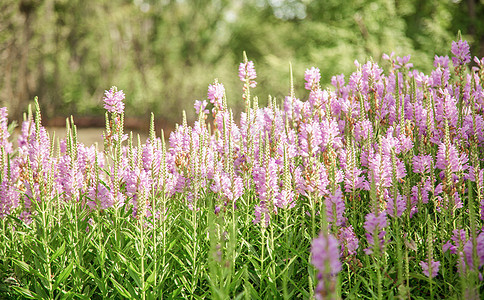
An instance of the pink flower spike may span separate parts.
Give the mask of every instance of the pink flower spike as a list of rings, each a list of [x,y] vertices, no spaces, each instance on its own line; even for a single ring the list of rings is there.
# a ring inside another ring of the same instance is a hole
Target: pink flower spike
[[[207,104],[208,104],[206,100],[200,101],[202,100],[195,100],[194,109],[195,107],[196,114],[200,114],[202,112],[204,114],[208,114],[209,112],[206,108]]]
[[[240,63],[239,68],[239,79],[243,82],[247,82],[245,81],[249,80],[249,85],[251,88],[255,88],[257,84],[257,82],[253,80],[256,79],[257,75],[255,69],[253,61],[249,61],[245,63]]]
[[[420,264],[421,265],[423,274],[429,277],[433,278],[437,276],[439,269],[440,265],[440,261],[433,261],[432,259],[431,264],[431,268],[432,273],[430,275],[430,270],[428,262],[421,261]]]
[[[223,105],[222,102],[225,91],[223,84],[219,83],[209,84],[208,90],[207,97],[214,106],[221,110]]]
[[[454,41],[453,40],[451,50],[452,54],[456,57],[452,57],[452,62],[454,66],[455,67],[459,65],[463,65],[469,63],[471,59],[470,52],[470,47],[467,41],[460,40],[456,42]]]
[[[103,99],[104,103],[104,108],[108,110],[109,112],[121,114],[124,112],[125,103],[124,105],[123,100],[125,99],[125,95],[122,90],[118,91],[116,86],[113,86],[109,91],[105,91],[105,95]]]
[[[305,88],[308,90],[314,90],[318,88],[321,77],[319,68],[312,67],[311,69],[306,69],[305,74],[305,79],[306,83],[305,84]]]

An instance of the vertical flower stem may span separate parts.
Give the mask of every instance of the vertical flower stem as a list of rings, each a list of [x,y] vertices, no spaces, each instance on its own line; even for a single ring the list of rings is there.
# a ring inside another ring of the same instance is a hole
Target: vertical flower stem
[[[283,295],[284,299],[289,299],[288,291],[287,287],[288,283],[288,269],[286,266],[283,276]],[[285,264],[288,265],[290,260],[289,257],[289,251],[288,251],[290,244],[287,232],[285,235],[285,252],[284,254]],[[285,208],[283,212],[284,216],[284,231],[288,230],[288,215],[287,208]]]
[[[140,253],[139,253],[141,261],[141,272],[140,276],[141,286],[141,299],[144,300],[146,299],[145,282],[145,264],[144,257],[145,259],[144,231],[144,223],[143,225],[144,219],[144,215],[143,213],[140,217],[139,222],[138,221],[140,228],[140,242],[139,240],[140,246]],[[144,199],[141,200],[145,201]],[[156,257],[156,252],[155,255]]]
[[[264,266],[264,258],[265,242],[266,244],[265,237],[265,229],[266,231],[265,224],[266,220],[265,219],[265,215],[263,212],[263,217],[260,223],[261,225],[262,237],[261,250],[260,269],[260,277],[259,294],[262,295],[263,291],[264,282],[265,278],[264,273],[265,275]]]

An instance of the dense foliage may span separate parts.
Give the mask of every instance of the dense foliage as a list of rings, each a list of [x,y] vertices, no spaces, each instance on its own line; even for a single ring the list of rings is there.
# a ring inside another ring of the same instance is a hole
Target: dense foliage
[[[207,100],[196,101],[194,106],[198,120],[190,126],[185,119],[170,136],[168,148],[156,135],[152,120],[149,140],[144,143],[124,134],[125,93],[115,87],[105,92],[106,126],[103,151],[77,142],[75,124],[68,122],[67,137],[59,141],[50,137],[43,126],[38,101],[34,113],[26,114],[16,148],[10,141],[6,108],[0,109],[0,292],[9,297],[44,299],[74,298],[78,299],[131,298],[135,299],[184,298],[248,299],[301,298],[456,298],[477,299],[484,291],[482,272],[484,261],[484,171],[482,167],[484,136],[484,59],[473,58],[478,67],[468,69],[471,58],[467,41],[452,42],[451,56],[435,56],[433,70],[427,75],[413,68],[410,56],[400,57],[391,54],[382,56],[391,71],[386,74],[376,62],[356,63],[356,70],[348,78],[340,75],[332,77],[333,88],[322,89],[320,71],[314,67],[306,70],[304,88],[310,93],[306,101],[298,99],[293,86],[282,104],[270,98],[268,106],[261,108],[252,93],[258,86],[254,63],[245,58],[239,67],[239,78],[243,83],[242,101],[246,105],[238,124],[227,104],[224,85],[217,80],[208,86]]]
[[[353,72],[353,60],[365,61],[372,57],[380,64],[383,52],[393,49],[400,56],[411,54],[414,65],[424,72],[430,72],[434,54],[442,55],[459,30],[471,44],[475,55],[483,56],[484,19],[478,17],[484,15],[484,5],[479,0],[457,1],[428,1],[348,0],[343,4],[337,0],[314,1],[298,0],[257,0],[239,1],[217,0],[108,0],[1,0],[0,8],[0,106],[7,106],[11,117],[18,120],[34,96],[39,96],[43,105],[43,116],[49,118],[60,116],[103,115],[99,102],[104,88],[116,82],[129,95],[126,104],[131,116],[149,116],[149,111],[154,111],[157,117],[174,123],[193,98],[201,98],[214,73],[227,86],[227,102],[239,113],[244,107],[237,100],[237,82],[233,75],[243,50],[258,62],[261,103],[266,104],[268,93],[280,99],[286,95],[289,80],[288,62],[292,63],[295,79],[302,78],[305,69],[310,66],[318,67],[322,72],[322,86],[330,85],[331,75],[343,73],[347,76]],[[301,84],[296,84],[296,91],[301,94],[303,90]],[[192,120],[196,117],[189,111],[187,119]]]

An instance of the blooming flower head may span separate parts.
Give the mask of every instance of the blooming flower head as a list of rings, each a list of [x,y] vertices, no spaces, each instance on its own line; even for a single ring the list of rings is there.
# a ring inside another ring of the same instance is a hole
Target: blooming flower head
[[[255,69],[253,61],[248,61],[244,63],[240,63],[239,68],[239,77],[242,82],[247,82],[245,81],[249,80],[249,86],[253,88],[255,88],[257,84],[257,82],[253,80],[256,79],[257,75]]]
[[[470,53],[470,49],[469,45],[467,41],[460,40],[456,42],[454,41],[453,40],[451,50],[452,54],[456,57],[452,57],[452,62],[455,67],[457,66],[466,64],[470,62],[471,58]]]
[[[416,173],[424,174],[429,173],[432,160],[432,159],[431,155],[417,155],[412,158],[413,170],[413,172]]]
[[[108,110],[109,112],[121,114],[124,112],[125,103],[124,105],[123,100],[125,99],[125,95],[122,90],[118,91],[116,86],[113,86],[109,91],[105,91],[105,95],[103,99],[104,103],[104,108]]]
[[[8,139],[10,135],[8,131],[7,107],[3,107],[1,108],[0,109],[0,147],[4,147],[6,153],[11,153],[12,151],[12,144]]]
[[[439,56],[435,55],[434,60],[434,67],[436,68],[440,66],[442,68],[448,68],[449,58],[448,56]]]
[[[395,69],[404,68],[408,69],[414,66],[413,65],[413,64],[409,62],[411,56],[409,55],[402,57],[397,57],[396,59],[397,63],[395,67]]]
[[[221,110],[223,105],[222,102],[225,91],[223,84],[215,82],[214,84],[210,84],[208,88],[208,90],[207,97],[214,106]]]
[[[383,212],[377,215],[373,213],[368,214],[365,218],[364,228],[367,232],[366,235],[370,248],[364,249],[365,253],[369,255],[373,253],[375,248],[382,250],[384,242],[384,237],[386,233],[383,229],[387,227],[387,221],[386,212]]]
[[[340,251],[341,256],[354,255],[355,255],[357,250],[359,246],[359,242],[352,225],[348,226],[350,227],[340,227],[338,233],[338,239],[341,245],[341,253]]]
[[[207,101],[206,100],[200,101],[201,100],[196,100],[194,105],[195,111],[196,109],[196,114],[201,114],[199,113],[208,114],[209,111],[206,109],[205,109],[207,105]]]
[[[420,261],[420,266],[422,267],[422,271],[425,276],[433,278],[436,277],[439,270],[440,265],[440,261],[434,261],[432,260],[430,265],[429,266],[428,262]],[[432,272],[430,275],[430,267]]]
[[[437,168],[443,170],[449,165],[452,172],[458,172],[466,170],[468,167],[467,163],[468,161],[468,156],[464,153],[459,153],[456,147],[451,143],[447,150],[445,143],[441,143],[438,150],[437,154],[436,165]]]
[[[333,235],[329,234],[320,233],[319,237],[314,239],[312,243],[311,249],[312,259],[312,263],[321,273],[335,275],[341,271],[342,265],[339,259],[340,253],[340,249],[339,244],[337,240]]]
[[[338,188],[335,193],[330,195],[326,197],[325,202],[327,213],[327,218],[329,222],[334,222],[335,226],[340,226],[344,224],[346,220],[343,216],[345,209],[344,197],[340,188]]]
[[[328,295],[332,295],[335,291],[335,276],[341,271],[342,265],[339,258],[340,250],[337,239],[332,234],[321,232],[318,238],[314,239],[311,247],[312,263],[318,270],[318,284],[315,291],[316,295],[315,299],[332,299],[332,296],[327,297]]]
[[[305,88],[308,90],[314,90],[318,88],[321,77],[319,68],[312,67],[311,69],[307,69],[305,72],[305,79],[306,83],[305,84]]]

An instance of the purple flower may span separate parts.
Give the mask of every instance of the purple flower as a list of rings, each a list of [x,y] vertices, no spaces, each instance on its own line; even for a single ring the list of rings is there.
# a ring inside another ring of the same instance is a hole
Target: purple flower
[[[105,91],[105,95],[103,99],[104,103],[104,108],[108,110],[109,112],[114,113],[122,114],[124,110],[125,105],[123,102],[124,98],[125,100],[125,95],[122,90],[118,91],[116,86],[113,86],[109,91]]]
[[[340,250],[338,242],[336,238],[332,235],[328,233],[320,233],[318,238],[315,238],[312,243],[311,249],[311,253],[312,257],[311,259],[312,263],[321,273],[335,275],[341,271],[342,265],[339,259],[340,255]]]
[[[413,65],[413,64],[409,62],[411,56],[409,55],[403,57],[397,57],[396,59],[397,63],[395,67],[395,69],[404,68],[408,69],[414,66]]]
[[[112,191],[109,189],[103,184],[99,183],[96,187],[90,187],[88,190],[88,198],[92,201],[88,202],[88,204],[91,209],[99,208],[102,209],[106,209],[113,206],[114,204],[114,197]]]
[[[19,202],[20,194],[10,178],[8,179],[4,178],[4,180],[0,184],[0,219],[1,219],[8,215],[19,206]]]
[[[314,90],[318,88],[321,77],[319,68],[312,67],[311,69],[306,69],[305,74],[305,79],[306,83],[305,84],[305,88],[308,90]]]
[[[12,152],[12,144],[8,139],[10,135],[8,131],[7,107],[3,107],[1,108],[0,109],[0,147],[4,148],[5,152],[8,154]]]
[[[253,80],[256,79],[257,75],[255,69],[253,61],[248,61],[245,63],[240,63],[239,68],[239,77],[241,81],[245,82],[249,79],[249,85],[251,88],[255,88],[257,84],[257,82]]]
[[[387,213],[383,212],[375,216],[375,213],[369,213],[365,218],[366,220],[364,224],[364,229],[367,231],[366,236],[370,247],[364,250],[367,255],[372,254],[376,248],[383,250],[384,242],[384,237],[386,233],[383,229],[387,227],[387,221],[386,214]]]
[[[338,238],[339,242],[341,245],[341,250],[340,255],[342,256],[355,255],[357,250],[359,246],[359,242],[352,225],[348,226],[350,227],[340,227],[338,233]]]
[[[263,225],[262,223],[262,226],[267,227],[269,224],[270,219],[269,210],[268,210],[264,201],[260,201],[260,204],[255,206],[255,212],[254,210],[255,219],[253,220],[253,224],[257,224],[261,222],[261,221],[263,217],[265,221]]]
[[[414,173],[426,174],[429,173],[432,160],[432,159],[431,155],[417,155],[412,158],[413,169]]]
[[[67,201],[72,199],[73,196],[77,201],[79,197],[79,191],[82,187],[84,176],[80,169],[78,164],[78,160],[72,161],[71,156],[67,155],[60,156],[57,166],[58,174],[56,180],[56,182],[60,188],[60,191],[62,191],[62,197]]]
[[[325,199],[325,203],[328,220],[330,222],[334,222],[336,226],[340,226],[345,223],[345,219],[343,216],[345,209],[345,205],[344,198],[342,192],[339,187],[335,192],[335,193],[330,195]]]
[[[390,216],[395,217],[401,217],[406,208],[406,203],[405,199],[402,195],[398,194],[395,200],[395,197],[390,197],[388,198],[386,211]]]
[[[483,266],[484,262],[484,231],[480,231],[482,232],[477,236],[476,241],[476,251],[478,260],[477,265],[479,269]],[[465,262],[469,269],[473,269],[474,267],[473,250],[473,243],[471,238],[469,238],[463,247]]]
[[[469,45],[467,41],[460,40],[456,42],[454,41],[453,40],[451,50],[452,54],[456,57],[452,57],[452,62],[454,66],[455,67],[469,63],[471,59],[470,53],[470,49]]]
[[[444,170],[447,166],[451,166],[450,167],[451,172],[458,172],[466,170],[468,167],[467,163],[469,159],[465,153],[460,154],[454,145],[452,144],[447,148],[445,143],[441,143],[438,150],[436,162],[436,167],[442,170]]]
[[[208,90],[207,97],[210,101],[217,109],[222,110],[223,108],[223,99],[225,91],[223,84],[215,82],[214,84],[210,84],[208,88]]]
[[[425,276],[433,278],[436,277],[439,270],[440,265],[440,261],[433,261],[432,259],[430,266],[429,266],[428,262],[420,261],[420,266],[422,267],[422,271]],[[430,268],[432,272],[430,275]]]
[[[436,68],[440,66],[440,68],[448,68],[449,61],[449,57],[447,56],[439,56],[435,55],[434,60],[434,67]]]
[[[197,115],[198,114],[203,113],[203,114],[207,114],[210,112],[206,109],[205,109],[207,105],[208,104],[206,100],[200,101],[201,100],[196,100],[194,106]]]
[[[369,161],[369,173],[371,174],[371,178],[375,183],[379,187],[392,187],[392,165],[390,157],[387,155],[381,155],[377,152]],[[398,173],[397,176],[398,178]]]

